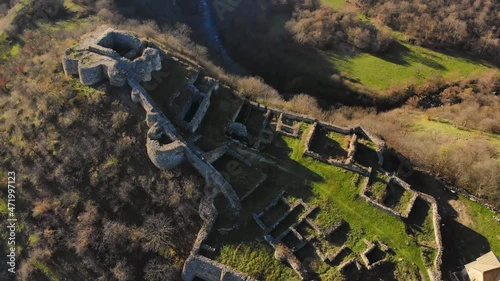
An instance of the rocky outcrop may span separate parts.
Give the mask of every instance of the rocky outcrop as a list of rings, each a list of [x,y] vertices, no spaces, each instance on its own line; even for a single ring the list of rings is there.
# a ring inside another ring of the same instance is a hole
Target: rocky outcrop
[[[227,126],[225,132],[226,130],[226,133],[233,137],[240,138],[244,139],[248,137],[248,131],[245,125],[241,123],[237,122],[230,122]]]

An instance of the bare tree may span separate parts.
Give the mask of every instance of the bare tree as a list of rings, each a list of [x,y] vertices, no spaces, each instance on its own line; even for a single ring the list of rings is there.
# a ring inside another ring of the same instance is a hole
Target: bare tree
[[[143,245],[143,248],[148,251],[159,251],[171,245],[172,244],[169,239],[174,229],[172,226],[172,221],[163,214],[162,213],[149,216],[146,220],[143,229],[145,236],[146,241]]]

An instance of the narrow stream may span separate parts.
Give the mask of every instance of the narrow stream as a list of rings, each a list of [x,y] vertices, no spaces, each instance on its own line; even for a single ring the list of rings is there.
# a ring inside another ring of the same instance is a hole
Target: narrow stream
[[[212,2],[209,0],[199,0],[200,5],[202,14],[202,24],[208,38],[216,50],[222,57],[225,63],[231,66],[237,66],[237,64],[233,61],[223,43],[222,42],[220,35],[218,31],[215,23],[215,19],[210,6]]]

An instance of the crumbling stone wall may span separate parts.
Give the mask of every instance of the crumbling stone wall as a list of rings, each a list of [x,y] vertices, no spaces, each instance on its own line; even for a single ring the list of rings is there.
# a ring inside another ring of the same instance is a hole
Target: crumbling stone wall
[[[181,141],[177,140],[165,145],[160,144],[159,140],[163,137],[168,137],[165,129],[161,127],[157,122],[148,130],[147,143],[146,142],[148,156],[155,165],[156,166],[161,169],[169,170],[174,168],[181,164],[185,159],[184,146]]]
[[[395,216],[399,218],[407,218],[418,196],[418,195],[415,191],[411,189],[411,186],[399,178],[395,176],[391,176],[390,181],[389,179],[388,185],[392,181],[394,181],[403,188],[407,191],[413,194],[412,198],[408,205],[407,209],[401,213],[394,210],[373,200],[366,195],[366,193],[369,187],[369,180],[367,180],[364,186],[361,191],[360,196],[364,199],[369,203],[390,214]],[[369,168],[370,174],[368,177],[369,179],[371,175],[372,169],[371,167]]]
[[[286,114],[284,113],[280,113],[276,124],[276,131],[281,134],[291,137],[296,138],[299,136],[300,128],[300,123],[297,124],[293,126],[285,124],[286,123],[284,122],[289,120],[293,122],[293,120],[288,119]]]
[[[362,267],[361,266],[355,257],[339,265],[338,270],[341,272],[345,272],[346,268],[351,265],[354,264],[356,266],[357,270],[361,270]]]
[[[432,271],[433,275],[431,277],[436,281],[442,280],[442,273],[441,269],[442,263],[442,258],[444,247],[442,241],[441,229],[440,226],[441,218],[438,212],[438,207],[437,202],[435,198],[427,194],[416,191],[419,197],[420,197],[426,201],[431,205],[432,211],[432,217],[434,232],[435,239],[437,247],[437,253],[436,257],[434,261],[434,268]]]
[[[398,185],[402,187],[407,191],[413,194],[412,198],[408,205],[407,209],[403,212],[401,214],[402,217],[407,218],[409,215],[417,198],[418,198],[418,193],[413,190],[412,190],[410,185],[398,177],[394,176],[393,175],[390,179],[388,184],[392,183],[390,182],[392,181],[396,182]]]

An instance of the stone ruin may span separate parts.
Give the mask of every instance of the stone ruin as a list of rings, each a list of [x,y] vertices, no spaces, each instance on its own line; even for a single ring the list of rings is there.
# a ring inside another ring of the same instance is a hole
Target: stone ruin
[[[198,86],[190,85],[185,88],[181,94],[189,96],[189,98],[180,112],[178,116],[178,124],[186,130],[193,133],[197,130],[207,112],[210,105],[210,99],[214,90],[218,90],[219,86],[219,82],[211,77],[204,77]]]
[[[242,202],[256,191],[259,186],[267,179],[267,175],[261,171],[253,167],[252,163],[247,159],[241,155],[234,149],[229,145],[224,145],[203,154],[202,157],[206,162],[212,164],[221,158],[225,155],[227,155],[233,158],[238,161],[243,165],[237,169],[243,169],[243,167],[250,169],[254,171],[258,171],[257,175],[246,183],[251,183],[251,187],[238,197]],[[230,181],[232,177],[224,171],[219,171],[222,175],[227,177],[226,180]]]
[[[418,198],[418,193],[412,189],[410,185],[398,177],[393,175],[390,178],[386,186],[382,196],[379,200],[375,200],[368,196],[367,195],[370,188],[372,169],[370,169],[370,173],[361,191],[361,197],[371,204],[392,215],[402,218],[408,218],[409,215],[417,198]],[[393,185],[402,189],[403,189],[403,192],[407,192],[411,194],[411,198],[406,207],[406,209],[399,211],[392,208],[383,203],[390,193],[389,186]]]
[[[299,136],[300,128],[300,123],[296,122],[294,122],[293,118],[289,118],[287,113],[283,113],[279,114],[278,119],[275,126],[276,126],[276,131],[281,134],[291,137],[296,138]]]
[[[379,240],[378,245],[370,241],[364,240],[364,242],[368,247],[361,253],[361,257],[364,263],[368,270],[372,269],[388,260],[388,255],[387,253],[389,249],[387,245],[380,241]]]
[[[111,85],[121,87],[126,85],[128,80],[134,80],[139,82],[152,80],[151,72],[161,70],[160,51],[130,34],[112,29],[108,29],[103,34],[95,33],[89,34],[83,38],[79,45],[68,49],[64,52],[63,59],[63,67],[66,75],[78,75],[82,84],[90,86],[108,79]]]
[[[193,138],[184,139],[184,134],[178,131],[176,126],[189,133],[196,132],[210,106],[210,100],[213,92],[219,88],[219,82],[212,78],[195,76],[175,95],[183,97],[183,103],[178,107],[172,123],[140,83],[152,80],[152,73],[162,69],[162,59],[169,56],[174,61],[179,60],[168,55],[152,43],[141,40],[129,33],[110,29],[101,32],[98,31],[84,36],[80,44],[65,50],[62,61],[65,74],[78,76],[83,85],[92,85],[108,80],[111,85],[119,87],[127,85],[131,88],[131,100],[144,108],[148,127],[146,147],[148,155],[154,165],[161,169],[167,170],[172,169],[187,161],[205,178],[205,194],[199,206],[199,214],[204,222],[199,232],[190,256],[185,263],[182,275],[184,280],[204,279],[209,281],[232,280],[244,281],[254,279],[227,266],[209,259],[200,254],[200,249],[208,247],[204,243],[212,229],[218,214],[213,202],[218,193],[224,194],[236,217],[240,213],[243,198],[239,198],[233,188],[224,177],[212,164],[219,157],[227,152],[245,163],[246,159],[227,145],[205,153],[195,146]],[[227,134],[236,140],[235,145],[240,141],[254,149],[273,142],[274,132],[296,138],[302,133],[300,123],[312,124],[313,128],[307,138],[304,154],[319,160],[369,177],[373,169],[364,170],[354,162],[358,138],[363,137],[375,142],[379,166],[384,162],[383,153],[385,149],[385,142],[360,126],[344,128],[323,122],[309,116],[292,113],[261,105],[247,100],[242,100],[241,105],[226,127]],[[326,240],[338,230],[345,222],[341,221],[325,231],[318,227],[310,217],[315,210],[300,200],[292,204],[280,194],[263,212],[254,215],[254,219],[264,232],[264,238],[275,250],[275,257],[279,260],[287,263],[304,279],[308,279],[310,272],[295,255],[307,245],[312,245],[314,241]],[[333,161],[309,150],[310,143],[318,127],[351,136],[346,157],[341,161]],[[433,206],[433,220],[438,250],[438,255],[435,260],[435,280],[439,280],[442,249],[436,200],[426,194],[417,194]],[[270,225],[264,224],[260,219],[279,202],[287,205],[288,211]],[[306,211],[294,223],[281,233],[273,233],[281,222],[297,208],[302,208]],[[384,261],[369,257],[376,249],[375,243],[367,242],[367,249],[360,255],[367,268],[372,268]],[[344,244],[334,253],[323,253],[315,246],[315,251],[324,262],[331,263],[348,250]],[[345,272],[352,268],[361,269],[361,265],[355,257],[339,265],[339,271]],[[314,230],[312,234],[306,235],[300,231],[300,225],[306,225]],[[252,193],[265,179],[265,175],[251,191]],[[298,243],[292,244],[286,240],[290,237]],[[398,178],[393,180],[402,185]],[[383,242],[377,244],[383,249]],[[259,118],[249,118],[253,114]]]
[[[131,89],[131,100],[142,105],[146,113],[146,122],[149,127],[146,145],[148,155],[152,162],[160,169],[167,170],[172,169],[187,161],[205,177],[207,198],[213,198],[216,194],[221,193],[225,195],[236,216],[241,211],[241,204],[234,190],[219,172],[209,163],[203,160],[201,155],[192,150],[189,144],[177,130],[175,126],[163,113],[140,83],[151,80],[153,72],[162,69],[161,58],[167,55],[153,44],[148,42],[142,41],[133,35],[128,33],[111,29],[101,32],[97,31],[86,35],[78,46],[71,47],[64,52],[62,60],[64,70],[67,75],[78,75],[83,85],[93,85],[108,80],[112,86],[122,87],[128,84]],[[183,278],[187,280],[192,280],[197,277],[215,281],[224,280],[255,280],[226,266],[197,255],[197,250],[210,231],[217,214],[212,203],[202,202],[199,213],[204,223],[193,248],[193,253],[186,263]],[[188,92],[191,96],[190,106],[198,101],[199,105],[191,121],[179,124],[184,129],[190,132],[196,131],[210,105],[210,97],[213,91],[218,89],[218,80],[207,77],[195,88],[192,83],[187,85]]]
[[[358,138],[362,137],[374,143],[377,147],[376,151],[379,165],[383,165],[384,159],[383,154],[386,148],[385,142],[361,126],[357,126],[346,128],[318,121],[314,121],[312,129],[306,139],[304,154],[322,162],[352,171],[364,175],[368,175],[369,173],[366,169],[358,165],[355,162],[354,158],[357,151]],[[320,153],[311,150],[311,145],[318,131],[318,130],[335,133],[342,135],[350,136],[348,145],[345,157],[339,159],[329,158],[326,157]]]
[[[366,195],[366,193],[369,188],[369,180],[370,176],[369,175],[359,195],[369,203],[394,216],[404,219],[408,218],[409,215],[417,198],[420,198],[425,201],[431,206],[432,218],[437,254],[433,262],[435,270],[431,270],[433,280],[441,280],[441,269],[443,248],[440,224],[441,219],[438,210],[438,206],[436,200],[431,196],[421,192],[411,189],[410,185],[395,175],[391,176],[389,181],[393,181],[406,190],[412,193],[412,198],[405,212],[400,213],[377,202],[376,202]],[[372,169],[370,166],[369,173],[372,174]],[[382,172],[387,173],[383,169]]]
[[[274,138],[274,134],[269,126],[273,112],[266,107],[261,107],[260,105],[248,100],[242,100],[232,119],[228,123],[225,130],[226,134],[234,138],[235,140],[242,141],[252,148],[259,149],[263,145],[271,144]]]

